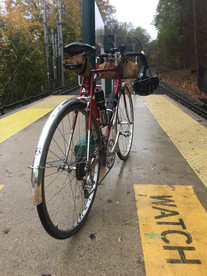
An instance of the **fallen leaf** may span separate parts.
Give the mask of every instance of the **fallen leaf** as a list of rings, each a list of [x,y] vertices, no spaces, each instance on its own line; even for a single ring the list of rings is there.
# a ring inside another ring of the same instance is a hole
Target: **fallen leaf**
[[[154,239],[159,239],[165,237],[161,235],[156,233],[145,233],[145,237],[147,238]]]
[[[175,187],[173,185],[169,185],[167,186],[169,189],[174,191],[175,189]]]
[[[125,226],[134,226],[138,224],[138,221],[128,221],[122,224]]]

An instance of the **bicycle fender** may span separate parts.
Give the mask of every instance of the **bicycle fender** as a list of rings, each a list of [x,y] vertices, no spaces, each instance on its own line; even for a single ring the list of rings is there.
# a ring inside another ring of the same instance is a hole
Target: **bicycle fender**
[[[35,152],[33,164],[32,168],[31,166],[32,172],[31,176],[32,190],[32,199],[33,205],[37,206],[38,205],[42,203],[42,181],[44,174],[44,163],[46,152],[45,147],[47,147],[48,142],[47,144],[48,137],[51,133],[51,127],[59,118],[62,114],[64,112],[71,106],[74,104],[78,104],[84,108],[86,108],[87,104],[87,101],[83,99],[77,98],[72,98],[74,99],[70,99],[63,102],[54,109],[47,120],[41,132]]]

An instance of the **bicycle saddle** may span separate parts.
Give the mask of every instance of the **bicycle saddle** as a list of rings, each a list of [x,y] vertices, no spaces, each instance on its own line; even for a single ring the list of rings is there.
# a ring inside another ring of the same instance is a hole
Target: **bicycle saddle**
[[[91,55],[96,52],[96,47],[94,46],[89,45],[89,44],[77,42],[73,42],[75,43],[72,43],[64,47],[64,52],[71,56],[78,55],[87,55],[87,56]]]

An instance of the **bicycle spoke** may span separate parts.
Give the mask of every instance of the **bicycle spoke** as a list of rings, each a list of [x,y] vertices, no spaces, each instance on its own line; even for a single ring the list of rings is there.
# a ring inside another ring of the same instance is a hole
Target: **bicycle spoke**
[[[47,150],[45,163],[43,167],[44,171],[43,188],[44,189],[43,206],[38,206],[39,214],[42,218],[42,222],[49,234],[56,237],[67,237],[71,235],[81,227],[88,214],[96,192],[90,194],[91,190],[95,189],[98,182],[99,168],[99,153],[101,148],[97,123],[94,117],[91,126],[91,132],[89,138],[87,125],[88,119],[88,113],[81,109],[79,104],[76,108],[74,104],[63,117],[58,117],[59,122],[54,125],[54,131],[51,131],[52,135],[48,144],[45,148]],[[89,140],[90,153],[87,154],[87,141]],[[87,162],[87,155],[89,156]],[[96,129],[94,126],[96,123]]]
[[[134,120],[133,113],[133,107],[130,93],[126,87],[125,87],[123,92],[120,97],[117,109],[116,122],[116,131],[120,133],[118,143],[119,152],[117,153],[120,158],[120,159],[125,160],[129,155],[131,148],[133,136],[133,118]]]

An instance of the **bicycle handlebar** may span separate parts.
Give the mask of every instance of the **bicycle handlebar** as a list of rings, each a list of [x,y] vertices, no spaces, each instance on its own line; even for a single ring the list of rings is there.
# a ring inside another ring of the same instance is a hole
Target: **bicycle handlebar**
[[[141,58],[142,62],[145,67],[149,67],[148,66],[147,62],[146,57],[143,53],[137,52],[126,52],[126,55],[129,56],[137,56]]]
[[[143,64],[147,69],[148,65],[147,62],[146,57],[143,53],[139,52],[126,52],[124,53],[125,55],[130,57],[131,56],[136,56],[141,58]],[[113,53],[105,53],[103,54],[102,54],[98,57],[103,58],[108,57]]]

